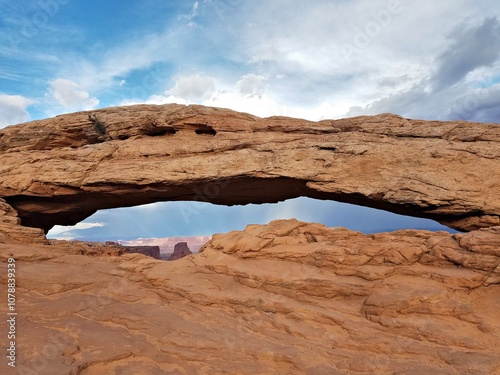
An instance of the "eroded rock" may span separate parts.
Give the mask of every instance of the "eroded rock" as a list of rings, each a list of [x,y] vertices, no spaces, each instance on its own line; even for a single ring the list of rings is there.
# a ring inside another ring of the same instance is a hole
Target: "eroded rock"
[[[500,374],[500,221],[499,126],[494,124],[420,121],[387,115],[317,122],[278,117],[263,119],[233,111],[197,106],[145,106],[141,105],[70,114],[0,130],[0,273],[7,274],[7,257],[16,259],[16,293],[19,311],[16,371],[21,373],[99,375],[106,373],[189,374],[237,373],[242,374]],[[140,254],[126,254],[120,245],[45,240],[43,232],[55,224],[74,224],[101,208],[121,207],[166,200],[198,200],[221,204],[238,204],[271,202],[299,196],[339,200],[437,220],[468,234],[408,230],[368,235],[344,229],[290,220],[275,221],[267,225],[250,225],[244,230],[214,236],[197,254],[172,262],[162,262]],[[6,316],[7,304],[1,303],[0,312]]]
[[[54,224],[76,224],[99,209],[129,206],[169,200],[195,200],[227,205],[272,202],[302,196],[335,200],[383,209],[398,213],[433,219],[451,227],[465,231],[500,225],[500,125],[458,121],[448,122],[412,120],[389,114],[316,122],[282,117],[260,118],[247,114],[216,108],[170,104],[161,106],[147,105],[108,108],[89,112],[81,112],[0,129],[0,194],[18,213],[23,225],[49,230]]]
[[[31,243],[35,242],[42,243],[46,241],[44,233],[40,228],[31,228],[20,225],[21,221],[16,210],[5,201],[4,199],[0,198],[0,243]]]
[[[163,262],[138,254],[120,254],[103,250],[99,256],[78,255],[83,243],[74,251],[70,242],[51,241],[50,245],[0,245],[0,263],[4,269],[7,252],[13,253],[18,263],[19,299],[22,303],[22,318],[19,322],[18,368],[37,370],[36,374],[67,374],[77,371],[82,375],[110,373],[187,374],[235,373],[242,374],[469,374],[488,375],[500,373],[500,228],[490,228],[463,234],[409,230],[367,235],[341,228],[328,228],[322,225],[281,219],[266,225],[250,225],[245,230],[216,235],[203,248],[201,253],[173,262]],[[0,304],[0,312],[4,314],[5,304]]]

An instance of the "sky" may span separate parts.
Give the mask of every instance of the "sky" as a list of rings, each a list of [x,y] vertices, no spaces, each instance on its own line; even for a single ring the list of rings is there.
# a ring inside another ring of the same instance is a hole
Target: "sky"
[[[197,1],[163,0],[122,1],[30,0],[19,2],[0,0],[0,127],[75,111],[141,103],[161,104],[166,103],[199,104],[229,108],[262,116],[282,115],[316,120],[390,112],[411,118],[500,122],[500,6],[496,0],[308,0],[201,0]],[[249,222],[264,222],[270,218],[290,215],[331,225],[342,225],[367,232],[416,225],[413,219],[332,202],[320,202],[302,198],[273,205],[234,207],[203,207],[204,203],[169,203],[100,212],[71,230],[56,229],[73,237],[118,233],[124,226],[122,219],[127,215],[157,223],[149,236],[203,234],[233,229]],[[191,209],[198,212],[180,223],[170,222],[171,217]],[[427,222],[420,222],[420,226],[441,228]]]

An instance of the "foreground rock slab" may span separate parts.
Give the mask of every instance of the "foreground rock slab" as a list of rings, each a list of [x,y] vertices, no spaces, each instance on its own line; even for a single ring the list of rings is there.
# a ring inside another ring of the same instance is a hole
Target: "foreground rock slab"
[[[124,254],[104,249],[102,253],[83,251],[84,245],[54,241],[43,244],[0,244],[1,273],[6,274],[6,258],[15,257],[17,266],[18,325],[17,370],[36,375],[167,374],[399,374],[488,375],[500,373],[500,226],[462,234],[408,230],[370,235],[293,220],[283,220],[264,225],[250,225],[245,230],[216,235],[198,253],[173,262],[158,261],[139,254]],[[2,374],[9,373],[4,358],[0,364]],[[0,304],[0,313],[5,314],[5,304]]]
[[[18,212],[22,225],[48,230],[55,224],[68,225],[77,223],[100,209],[129,206],[167,200],[197,200],[226,205],[271,202],[302,196],[340,201],[379,208],[398,213],[433,219],[451,227],[464,231],[500,225],[500,126],[496,124],[410,120],[390,114],[315,122],[282,117],[260,118],[247,114],[216,108],[170,104],[161,106],[147,105],[109,108],[65,115],[0,129],[0,197]]]

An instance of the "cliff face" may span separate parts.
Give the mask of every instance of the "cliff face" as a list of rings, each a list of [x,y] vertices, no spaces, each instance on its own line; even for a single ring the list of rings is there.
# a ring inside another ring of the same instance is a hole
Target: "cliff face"
[[[337,374],[500,374],[500,169],[499,126],[494,124],[446,123],[410,120],[388,115],[312,123],[302,120],[282,118],[263,119],[230,111],[204,107],[169,105],[115,108],[72,114],[0,130],[0,273],[7,275],[7,259],[15,259],[17,311],[16,370],[0,362],[1,373],[98,375],[105,374]],[[434,219],[469,233],[456,234],[410,230],[371,235],[294,220],[275,221],[267,225],[249,225],[245,230],[216,235],[197,254],[172,262],[162,262],[140,254],[126,254],[121,246],[46,240],[43,231],[55,224],[72,224],[100,208],[117,207],[163,200],[204,200],[221,204],[269,202],[302,195],[351,202]],[[0,302],[0,314],[7,314],[7,304]],[[7,278],[1,277],[0,284],[7,289]]]
[[[272,202],[300,196],[343,201],[436,220],[451,227],[466,231],[500,224],[500,175],[498,171],[500,128],[497,124],[420,121],[387,114],[377,116],[315,122],[281,117],[261,118],[233,111],[199,106],[170,105],[161,106],[145,105],[111,108],[65,115],[6,128],[0,131],[0,196],[18,212],[23,225],[49,230],[54,224],[75,224],[99,209],[142,204],[165,200],[195,200],[227,205]]]
[[[122,240],[118,242],[124,246],[159,246],[161,255],[166,254],[171,255],[174,251],[175,245],[180,242],[186,242],[188,246],[192,251],[197,253],[200,249],[212,236],[188,236],[186,237],[179,236],[175,237],[153,238],[142,238],[134,240],[128,240],[126,241]]]
[[[130,253],[137,253],[145,255],[156,259],[160,259],[160,250],[159,246],[124,246],[125,252]]]
[[[0,245],[2,268],[9,253],[15,254],[19,271],[19,319],[18,369],[38,369],[35,373],[56,375],[74,373],[85,375],[112,373],[157,374],[212,374],[216,373],[259,374],[495,374],[500,372],[500,228],[485,229],[464,234],[408,230],[370,235],[293,220],[283,220],[264,225],[251,225],[244,230],[214,236],[199,254],[173,262],[161,262],[139,254],[84,256],[70,245]],[[6,304],[0,304],[2,314]]]
[[[192,254],[187,244],[187,242],[179,242],[174,246],[174,250],[170,257],[169,256],[169,260],[177,260],[182,258],[188,255]]]

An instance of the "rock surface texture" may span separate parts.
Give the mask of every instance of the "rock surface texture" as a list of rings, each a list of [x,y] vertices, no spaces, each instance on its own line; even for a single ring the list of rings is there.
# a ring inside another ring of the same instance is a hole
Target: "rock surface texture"
[[[27,374],[72,374],[87,375],[118,374],[402,374],[490,375],[500,373],[500,228],[483,229],[464,234],[408,230],[370,235],[293,220],[283,220],[264,225],[250,225],[244,230],[213,236],[200,253],[174,262],[158,261],[140,254],[86,256],[69,244],[0,245],[2,273],[6,273],[6,258],[12,254],[17,258],[19,333],[17,370]],[[3,302],[0,313],[6,313]]]
[[[65,115],[6,128],[0,131],[0,196],[16,210],[23,225],[48,230],[55,224],[76,224],[99,209],[143,204],[165,200],[195,200],[227,205],[270,202],[302,196],[343,201],[436,220],[451,227],[464,231],[500,225],[500,126],[496,124],[410,120],[390,114],[315,122],[281,117],[261,118],[228,110],[205,107],[170,104],[161,106],[147,105],[111,108]]]
[[[61,375],[146,374],[151,375],[232,374],[385,375],[485,375],[500,374],[500,149],[499,125],[408,120],[391,114],[315,123],[278,117],[263,119],[231,111],[197,106],[168,105],[124,107],[77,113],[7,128],[0,131],[0,274],[7,275],[8,259],[16,259],[16,369],[10,368],[5,354],[0,362],[0,374]],[[245,230],[216,235],[197,253],[174,262],[163,262],[141,254],[130,254],[114,243],[98,244],[47,240],[43,233],[55,224],[74,224],[99,209],[168,200],[206,200],[220,205],[270,202],[300,196],[345,201],[433,219],[466,232],[458,234],[411,230],[365,235],[355,231],[286,219],[263,225],[249,225]],[[7,348],[7,296],[0,304],[2,348]],[[1,290],[7,290],[7,277],[1,276]]]

